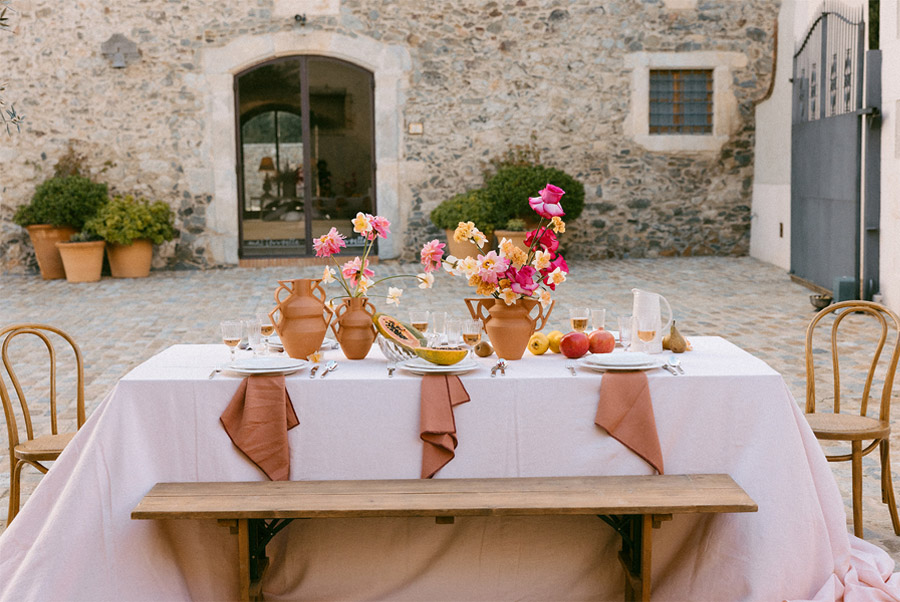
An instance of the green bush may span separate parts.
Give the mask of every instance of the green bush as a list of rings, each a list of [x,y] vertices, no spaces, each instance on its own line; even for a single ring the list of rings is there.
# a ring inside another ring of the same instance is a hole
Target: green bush
[[[584,209],[584,186],[573,177],[558,169],[541,165],[507,164],[499,167],[496,173],[487,177],[484,191],[498,223],[505,223],[514,217],[535,223],[539,218],[529,205],[529,197],[535,197],[549,183],[562,188],[566,194],[562,197],[561,204],[565,212],[564,220],[568,222],[579,217]]]
[[[38,224],[47,224],[55,226],[70,226],[79,230],[83,228],[85,222],[92,218],[108,202],[108,186],[104,183],[96,183],[88,178],[76,175],[61,177],[51,177],[37,187],[30,203],[18,207],[12,220],[22,227]]]
[[[488,203],[484,190],[474,189],[457,195],[440,203],[430,214],[430,218],[433,224],[439,228],[446,230],[455,230],[460,222],[472,221],[479,230],[486,233],[493,232],[497,227],[498,222],[493,213],[493,207]]]
[[[105,205],[97,215],[85,225],[85,229],[99,236],[110,243],[128,245],[139,239],[149,239],[154,245],[173,239],[175,234],[174,223],[174,212],[164,201],[151,202],[143,198],[136,198],[131,195],[115,197]]]

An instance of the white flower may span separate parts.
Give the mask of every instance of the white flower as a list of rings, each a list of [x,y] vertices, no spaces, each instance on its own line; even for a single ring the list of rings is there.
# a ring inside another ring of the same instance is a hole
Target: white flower
[[[541,305],[545,310],[549,306],[552,301],[550,291],[545,289],[540,292],[540,298],[539,300]]]
[[[326,266],[323,273],[322,278],[323,283],[329,284],[335,281],[335,276],[334,278],[335,273],[332,268]]]
[[[456,266],[457,271],[460,272],[469,278],[481,269],[480,263],[477,259],[470,257],[466,257],[466,258],[458,262]]]
[[[373,280],[365,276],[363,276],[359,279],[357,289],[359,293],[364,294],[368,291],[369,287],[373,284]]]
[[[513,291],[510,287],[504,288],[500,291],[501,297],[507,305],[513,305],[519,297],[519,295]]]
[[[389,287],[388,292],[386,303],[389,304],[400,304],[400,298],[404,290],[399,288],[393,287]]]
[[[560,267],[556,267],[548,276],[549,281],[555,285],[560,284],[566,280],[566,274]]]
[[[434,281],[434,277],[432,273],[421,273],[416,276],[419,278],[420,282],[418,286],[422,289],[428,289],[432,288]]]
[[[539,271],[549,267],[551,260],[551,254],[539,249],[535,251],[533,263],[532,265]]]
[[[475,243],[479,248],[484,246],[487,242],[487,238],[482,232],[475,228],[472,234],[472,238]]]

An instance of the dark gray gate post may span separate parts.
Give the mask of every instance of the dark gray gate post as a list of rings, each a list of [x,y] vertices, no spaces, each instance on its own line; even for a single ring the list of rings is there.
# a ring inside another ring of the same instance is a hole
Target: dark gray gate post
[[[881,50],[868,50],[866,54],[866,109],[874,109],[874,113],[862,115],[865,133],[865,155],[864,178],[865,184],[862,283],[863,299],[870,300],[879,290],[880,186],[881,164],[881,80],[882,56]]]

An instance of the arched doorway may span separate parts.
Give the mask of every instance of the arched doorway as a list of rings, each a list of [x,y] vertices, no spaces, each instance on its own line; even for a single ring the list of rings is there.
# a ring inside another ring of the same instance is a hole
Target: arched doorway
[[[372,72],[342,60],[319,56],[294,56],[276,59],[254,66],[236,75],[234,81],[237,127],[239,254],[240,258],[297,257],[313,255],[312,240],[334,227],[349,235],[348,220],[360,212],[375,213],[374,80]],[[347,253],[357,253],[364,243],[361,237],[347,239]]]

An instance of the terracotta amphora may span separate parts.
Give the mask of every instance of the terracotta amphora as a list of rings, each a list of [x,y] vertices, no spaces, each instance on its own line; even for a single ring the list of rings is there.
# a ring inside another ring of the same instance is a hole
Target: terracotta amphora
[[[335,321],[330,325],[347,359],[361,359],[365,358],[376,338],[376,332],[372,318],[376,312],[374,305],[365,297],[351,297],[345,299],[342,304],[335,309]]]
[[[502,299],[477,299],[466,298],[465,302],[473,319],[482,319],[485,330],[498,357],[509,360],[521,359],[531,336],[535,331],[543,328],[553,308],[554,301],[544,310],[536,299],[520,299],[508,306]],[[536,306],[538,311],[535,317],[531,315]]]
[[[296,279],[294,280],[279,281],[279,286],[275,292],[276,308],[269,315],[280,338],[285,351],[291,358],[304,359],[321,347],[332,315],[331,311],[325,304],[326,294],[320,283],[321,279]],[[285,291],[289,294],[284,298],[280,295]]]

